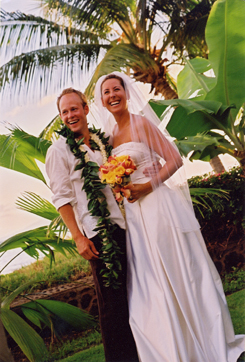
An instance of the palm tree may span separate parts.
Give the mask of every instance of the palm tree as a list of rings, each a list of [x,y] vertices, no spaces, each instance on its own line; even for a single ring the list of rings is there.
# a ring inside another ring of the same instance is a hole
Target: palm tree
[[[31,85],[39,83],[41,95],[56,77],[56,86],[62,86],[69,75],[74,75],[76,67],[78,72],[85,70],[89,71],[91,67],[97,65],[86,91],[89,96],[93,93],[93,88],[98,77],[114,70],[122,70],[128,72],[137,80],[151,85],[151,89],[156,94],[161,94],[167,99],[177,98],[176,87],[168,72],[168,68],[174,57],[176,61],[182,60],[183,55],[191,58],[197,55],[206,56],[206,47],[204,37],[204,31],[209,12],[214,0],[174,0],[170,1],[162,0],[74,0],[73,2],[60,0],[42,0],[46,14],[43,18],[27,15],[20,12],[8,13],[1,11],[1,45],[8,49],[7,44],[11,44],[13,38],[16,50],[20,45],[22,53],[13,57],[0,68],[0,89],[5,87],[10,81],[19,90],[23,81],[28,83],[27,88],[31,91]],[[171,59],[166,58],[166,48],[172,49]],[[61,76],[57,77],[55,70],[56,66],[63,71]],[[40,42],[33,40],[40,36]],[[32,48],[26,47],[31,44]]]

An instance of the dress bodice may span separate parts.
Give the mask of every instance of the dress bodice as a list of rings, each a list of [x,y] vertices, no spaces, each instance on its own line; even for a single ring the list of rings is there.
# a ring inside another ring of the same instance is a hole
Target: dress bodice
[[[120,145],[112,150],[112,155],[119,156],[126,155],[130,155],[131,159],[135,162],[137,169],[132,175],[131,173],[131,178],[132,182],[137,183],[145,183],[151,179],[145,176],[143,172],[145,168],[151,166],[153,161],[159,160],[159,156],[156,153],[151,151],[144,143],[134,142],[129,142]]]

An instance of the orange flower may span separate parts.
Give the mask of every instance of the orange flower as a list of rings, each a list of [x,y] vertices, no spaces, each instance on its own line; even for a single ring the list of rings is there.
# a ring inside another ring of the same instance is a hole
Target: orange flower
[[[123,197],[120,192],[119,192],[115,194],[115,198],[117,202],[119,202],[123,201]]]
[[[129,189],[121,189],[121,193],[122,193],[124,197],[129,198],[131,194],[131,190]]]

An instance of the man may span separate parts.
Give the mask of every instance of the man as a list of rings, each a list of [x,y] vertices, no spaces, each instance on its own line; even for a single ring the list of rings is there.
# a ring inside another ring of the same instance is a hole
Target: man
[[[111,222],[118,226],[113,235],[123,252],[120,256],[122,271],[117,279],[121,284],[120,288],[115,289],[111,286],[104,286],[103,277],[100,272],[105,267],[100,258],[100,252],[102,245],[101,240],[94,229],[97,224],[98,218],[91,215],[88,209],[88,202],[86,192],[82,189],[85,180],[81,176],[81,170],[75,170],[78,162],[63,136],[49,148],[46,159],[46,170],[50,180],[50,184],[53,195],[52,201],[60,213],[64,222],[70,231],[75,242],[80,255],[90,261],[98,300],[100,322],[106,362],[138,362],[136,347],[129,324],[126,284],[126,253],[125,230],[125,222],[112,193],[108,186],[103,189],[110,214]],[[87,124],[87,116],[89,109],[85,96],[79,91],[69,88],[63,91],[57,100],[57,105],[61,119],[64,123],[75,135],[76,139],[83,139],[83,147],[91,161],[102,165],[102,156],[100,151],[91,149],[90,140],[91,136]]]

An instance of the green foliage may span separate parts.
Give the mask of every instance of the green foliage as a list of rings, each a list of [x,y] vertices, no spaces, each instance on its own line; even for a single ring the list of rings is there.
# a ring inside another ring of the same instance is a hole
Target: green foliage
[[[40,252],[49,257],[50,265],[55,261],[54,251],[57,251],[66,255],[66,252],[73,254],[77,253],[77,249],[74,241],[69,239],[65,240],[61,240],[52,230],[45,226],[17,234],[11,237],[0,244],[0,253],[2,253],[13,249],[20,248],[30,256],[36,259],[40,258],[39,257],[39,252]],[[0,272],[4,270],[7,265],[5,265]]]
[[[102,343],[101,345],[102,340],[101,336],[100,331],[96,329],[91,329],[93,330],[84,331],[82,335],[77,338],[75,332],[72,333],[69,339],[63,342],[58,341],[53,344],[49,347],[48,354],[46,358],[39,362],[51,362],[63,360],[63,359],[78,358],[77,361],[84,361],[88,362],[90,360],[82,357],[87,356],[94,356],[97,349],[99,349],[102,357],[102,362],[104,357],[104,351]],[[93,349],[89,348],[93,345]],[[73,355],[70,357],[66,356]]]
[[[9,282],[4,288],[4,283],[1,283],[1,312],[0,317],[5,328],[10,335],[30,361],[41,361],[42,358],[47,355],[47,350],[44,342],[37,332],[25,321],[17,314],[10,309],[11,303],[19,296],[29,299],[28,294],[23,294],[23,292],[27,290],[36,283],[35,276],[32,281],[29,273],[25,275],[28,279],[28,283],[23,283],[23,277],[21,281],[16,289],[9,290]],[[49,328],[56,337],[60,337],[62,332],[60,326],[64,325],[80,330],[88,328],[95,325],[93,318],[88,314],[73,306],[62,302],[50,300],[40,300],[31,301],[21,306],[22,311],[27,319],[28,319],[35,325],[41,329],[45,326]],[[5,278],[1,275],[1,281]]]
[[[102,344],[98,346],[96,346],[94,347],[76,354],[72,356],[66,358],[58,362],[79,362],[83,361],[90,362],[105,362],[105,359],[103,346]]]
[[[245,2],[242,0],[219,0],[214,3],[211,11],[205,31],[209,52],[209,59],[217,79],[216,85],[207,95],[206,100],[217,100],[226,105],[236,104],[236,110],[231,111],[232,118],[231,123],[235,121],[235,116],[245,100],[245,81],[244,72],[245,50],[244,18],[245,8]]]
[[[0,135],[0,166],[5,168],[12,169],[18,172],[31,176],[40,180],[46,184],[45,178],[43,177],[42,173],[39,168],[34,157],[25,152],[26,148],[21,146],[18,142],[18,139],[15,139],[13,135],[8,136],[4,135]]]
[[[244,334],[245,332],[245,289],[242,290],[231,295],[227,297],[227,301],[232,320],[234,328],[235,334]]]
[[[64,302],[52,300],[44,300],[40,299],[26,303],[21,306],[22,311],[27,319],[28,319],[35,325],[40,328],[42,328],[42,325],[46,326],[51,329],[53,334],[58,338],[62,336],[63,329],[63,325],[71,326],[77,330],[83,330],[91,327],[95,325],[95,323],[92,316],[87,313],[79,308]]]
[[[206,208],[200,205],[198,210],[194,205],[195,211],[198,219],[201,219],[203,217],[207,220],[211,220],[217,218],[224,219],[235,225],[242,222],[242,211],[243,205],[242,201],[244,196],[244,178],[242,175],[242,170],[239,166],[238,168],[235,167],[228,171],[218,174],[199,176],[193,177],[187,181],[189,182],[190,189],[203,187],[208,189],[213,188],[229,191],[229,199],[223,198],[213,198],[213,203],[210,208]],[[209,200],[206,201],[209,203]]]
[[[4,326],[7,331],[10,335],[20,347],[25,355],[26,355],[31,362],[39,361],[47,354],[47,350],[44,342],[37,332],[26,323],[22,318],[12,311],[5,308],[1,308],[1,319]]]
[[[1,275],[1,295],[6,296],[8,295],[19,286],[31,281],[34,283],[28,286],[24,291],[28,294],[37,289],[40,291],[60,284],[71,282],[71,280],[75,280],[75,276],[79,276],[82,273],[88,273],[90,270],[89,262],[87,261],[79,255],[72,256],[72,255],[65,256],[59,253],[56,253],[55,262],[51,269],[50,267],[49,258],[47,257],[13,272],[5,275]]]
[[[244,76],[245,48],[244,18],[245,6],[244,0],[217,0],[212,7],[206,26],[206,39],[209,50],[208,59],[196,58],[188,61],[184,69],[179,73],[177,82],[178,86],[178,95],[184,99],[157,101],[158,111],[161,104],[163,108],[167,105],[174,107],[167,129],[172,136],[176,137],[182,153],[194,159],[208,161],[218,155],[227,153],[235,157],[244,167],[245,161],[245,129],[243,116],[236,117],[245,103],[245,80]],[[212,69],[215,77],[206,76],[205,72]]]
[[[44,218],[47,219],[52,220],[56,218],[60,215],[54,206],[50,202],[36,194],[32,192],[25,192],[22,197],[19,197],[16,202],[16,204],[18,208],[29,212]]]
[[[226,294],[231,294],[240,290],[245,289],[245,270],[233,267],[233,271],[230,273],[224,275],[222,279],[223,285],[224,290]]]

